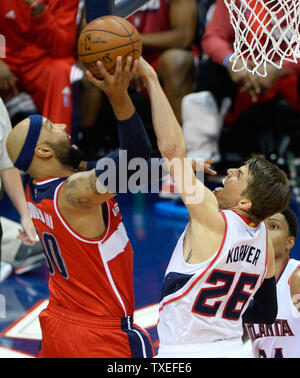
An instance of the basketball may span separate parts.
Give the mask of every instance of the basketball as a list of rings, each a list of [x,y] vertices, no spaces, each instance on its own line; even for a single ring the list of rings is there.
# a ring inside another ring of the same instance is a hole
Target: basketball
[[[97,62],[99,60],[103,63],[107,71],[111,74],[113,74],[115,70],[116,60],[117,56],[122,56],[124,65],[126,62],[126,58],[130,56],[135,60],[141,56],[142,50],[142,45],[139,34],[135,27],[130,22],[123,18],[111,15],[107,15],[93,20],[84,27],[80,34],[78,41],[78,52],[79,58],[83,65],[96,77],[100,77]]]

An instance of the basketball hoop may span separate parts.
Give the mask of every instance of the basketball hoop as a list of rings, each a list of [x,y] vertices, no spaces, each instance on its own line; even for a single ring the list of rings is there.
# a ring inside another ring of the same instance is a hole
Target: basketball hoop
[[[234,52],[230,59],[233,63],[232,67],[233,71],[240,71],[245,69],[253,74],[257,74],[264,77],[267,75],[267,64],[269,63],[280,69],[284,61],[290,61],[295,63],[300,56],[300,0],[224,0],[229,12],[231,23],[235,33]]]

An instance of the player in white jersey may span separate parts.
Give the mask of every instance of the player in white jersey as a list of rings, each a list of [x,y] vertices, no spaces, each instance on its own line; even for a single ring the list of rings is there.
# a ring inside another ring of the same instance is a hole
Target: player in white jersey
[[[237,357],[243,349],[242,339],[242,315],[251,321],[271,323],[275,320],[277,312],[274,251],[271,243],[266,243],[267,235],[263,221],[268,217],[283,210],[288,206],[290,195],[287,177],[278,167],[262,158],[255,156],[238,169],[229,169],[223,187],[216,189],[214,193],[204,186],[196,177],[191,164],[186,158],[186,149],[182,131],[160,85],[155,72],[142,58],[139,65],[139,74],[142,75],[151,100],[152,118],[158,146],[162,155],[169,163],[169,169],[179,193],[189,212],[189,223],[176,248],[165,278],[163,294],[160,305],[160,316],[158,326],[160,342],[158,357]],[[247,306],[251,298],[255,298],[250,310]]]
[[[259,358],[300,358],[300,261],[290,258],[290,252],[295,243],[298,231],[298,224],[296,215],[289,207],[281,213],[276,214],[266,220],[275,253],[277,288],[278,313],[275,321],[272,325],[256,324],[246,324],[247,331],[252,343],[252,349],[254,357]]]

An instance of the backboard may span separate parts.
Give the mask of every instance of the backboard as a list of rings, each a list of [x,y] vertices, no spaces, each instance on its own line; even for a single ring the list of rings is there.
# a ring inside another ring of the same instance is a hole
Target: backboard
[[[98,17],[109,14],[116,15],[125,18],[129,16],[137,10],[147,2],[147,0],[86,0],[86,13],[87,23]]]

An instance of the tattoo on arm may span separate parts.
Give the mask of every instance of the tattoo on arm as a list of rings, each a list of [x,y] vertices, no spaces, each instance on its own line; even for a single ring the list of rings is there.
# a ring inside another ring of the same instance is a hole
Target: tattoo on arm
[[[75,206],[78,205],[89,205],[93,203],[92,199],[95,195],[99,194],[96,187],[96,178],[95,174],[91,171],[86,173],[88,176],[72,178],[71,180],[67,180],[66,185],[66,193],[68,202]]]
[[[90,189],[94,195],[99,194],[98,190],[97,189],[97,178],[94,172],[95,171],[91,171],[90,175],[89,176],[89,185]]]

